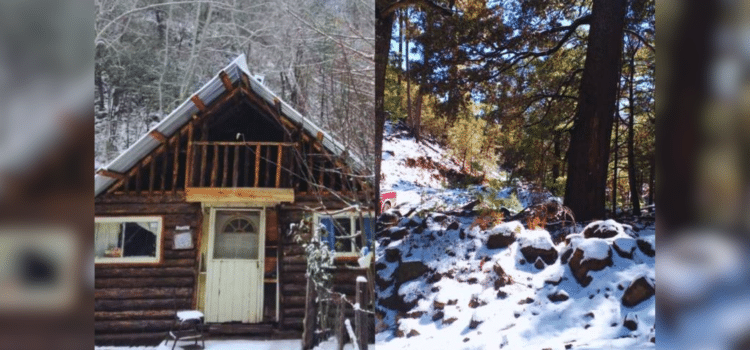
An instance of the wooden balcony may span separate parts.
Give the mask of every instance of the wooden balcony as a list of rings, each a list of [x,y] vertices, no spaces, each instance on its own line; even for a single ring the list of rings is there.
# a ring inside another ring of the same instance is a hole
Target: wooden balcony
[[[292,184],[290,176],[295,143],[267,142],[203,142],[197,141],[192,143],[188,157],[190,161],[187,167],[186,187],[211,188],[291,188]]]

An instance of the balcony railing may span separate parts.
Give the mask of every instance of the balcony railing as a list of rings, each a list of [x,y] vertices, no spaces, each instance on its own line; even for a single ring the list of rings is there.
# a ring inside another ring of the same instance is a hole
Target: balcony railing
[[[295,143],[269,142],[214,142],[194,141],[188,155],[190,162],[187,169],[188,173],[186,187],[249,187],[286,188],[291,187],[290,174],[289,168],[292,163],[292,159]]]

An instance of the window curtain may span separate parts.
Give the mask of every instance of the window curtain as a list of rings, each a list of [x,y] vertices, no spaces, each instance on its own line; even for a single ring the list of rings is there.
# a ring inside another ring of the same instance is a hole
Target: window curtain
[[[104,257],[105,251],[111,247],[118,247],[119,243],[118,241],[121,225],[121,223],[115,222],[104,222],[96,224],[95,241],[95,257]]]

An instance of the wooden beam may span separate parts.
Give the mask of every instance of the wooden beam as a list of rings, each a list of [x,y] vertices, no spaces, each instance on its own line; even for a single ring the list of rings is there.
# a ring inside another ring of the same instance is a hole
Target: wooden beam
[[[223,166],[221,187],[227,187],[228,173],[228,169],[229,157],[228,159],[229,151],[229,147],[224,147],[223,156]]]
[[[233,90],[233,86],[231,81],[226,72],[222,70],[219,74],[219,75],[226,90],[229,91]]]
[[[121,180],[125,180],[127,176],[125,174],[105,169],[98,169],[97,174],[108,177],[114,179]]]
[[[207,161],[207,155],[208,151],[207,149],[208,145],[203,145],[202,148],[200,167],[199,186],[199,187],[203,186],[203,185],[205,181],[205,169]]]
[[[294,189],[268,188],[186,188],[186,202],[238,202],[274,204],[283,203],[294,203]]]
[[[238,187],[239,173],[239,155],[241,148],[240,146],[235,146],[234,151],[233,169],[232,183],[232,187]]]
[[[275,188],[279,188],[280,187],[281,177],[282,157],[283,149],[281,145],[279,145],[277,151],[276,174]]]
[[[192,187],[193,178],[194,170],[193,172],[194,160],[194,156],[193,141],[192,141],[194,133],[193,124],[193,119],[188,123],[188,127],[186,159],[186,168],[185,183],[185,187]]]
[[[259,143],[256,147],[255,158],[255,170],[254,187],[258,187],[259,183],[259,176],[260,158],[261,146]]]
[[[173,195],[177,189],[177,183],[179,167],[179,149],[180,139],[179,135],[175,135],[174,140],[174,157],[173,168],[172,191]]]
[[[161,178],[160,189],[162,193],[162,195],[166,188],[166,176],[168,160],[168,152],[164,152],[162,155],[161,170],[161,175],[160,180]],[[159,147],[164,149],[168,146],[165,144],[163,144]]]
[[[155,139],[161,143],[163,143],[167,142],[168,138],[167,136],[157,130],[153,130],[149,132],[149,136],[150,136]]]
[[[206,109],[206,107],[204,103],[199,97],[198,95],[195,95],[191,97],[191,100],[201,113],[205,111]]]
[[[217,176],[218,172],[218,163],[219,151],[219,147],[218,145],[214,145],[213,147],[214,151],[213,161],[211,175],[211,187],[216,187]]]
[[[324,136],[323,132],[322,131],[318,131],[316,135],[316,138],[318,142],[321,142],[323,140]]]

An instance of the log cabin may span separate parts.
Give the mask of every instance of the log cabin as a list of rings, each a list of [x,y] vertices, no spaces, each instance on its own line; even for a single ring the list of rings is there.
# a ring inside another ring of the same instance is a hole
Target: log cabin
[[[361,203],[374,203],[372,185],[366,181],[367,165],[330,135],[279,98],[249,73],[242,54],[113,161],[95,172],[95,341],[97,345],[123,344],[132,345],[159,344],[171,327],[177,310],[196,309],[204,313],[209,336],[235,336],[259,338],[298,338],[302,335],[305,312],[306,261],[303,248],[288,235],[290,224],[308,218],[336,233],[327,239],[335,257],[334,283],[336,291],[349,295],[354,293],[356,276],[367,275],[367,262],[362,263],[360,248],[372,246],[374,205]]]

